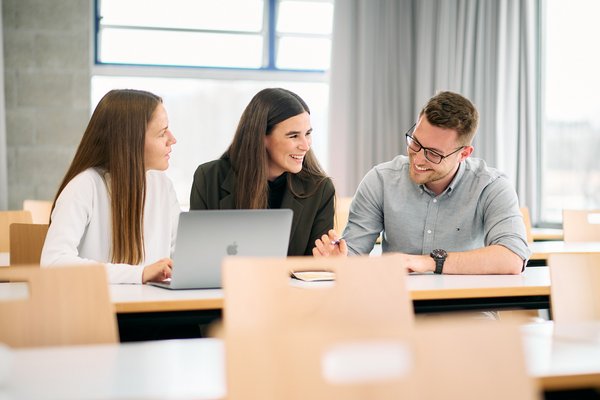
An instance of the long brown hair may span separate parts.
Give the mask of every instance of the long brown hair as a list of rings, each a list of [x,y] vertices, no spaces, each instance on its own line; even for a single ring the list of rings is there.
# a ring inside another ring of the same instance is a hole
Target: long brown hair
[[[162,101],[160,97],[145,91],[124,89],[109,91],[99,102],[93,113],[71,164],[58,190],[53,206],[64,188],[75,176],[89,168],[97,168],[101,174],[106,172],[110,178],[106,180],[110,196],[112,231],[111,262],[138,265],[143,259],[144,250],[143,233],[143,213],[145,202],[145,173],[144,150],[146,128],[155,110]]]
[[[235,202],[236,208],[259,209],[268,207],[268,156],[264,142],[264,137],[270,134],[277,124],[287,119],[306,112],[310,114],[310,110],[306,103],[296,94],[288,90],[280,88],[268,88],[260,91],[252,99],[242,114],[233,141],[221,158],[229,158],[236,176],[236,189]],[[313,192],[305,194],[299,194],[295,192],[292,184],[293,174],[288,174],[287,183],[289,190],[298,197],[310,197],[325,180],[327,176],[320,166],[311,148],[306,154],[304,158],[302,169],[295,177],[302,180],[312,179],[316,178],[317,184]]]

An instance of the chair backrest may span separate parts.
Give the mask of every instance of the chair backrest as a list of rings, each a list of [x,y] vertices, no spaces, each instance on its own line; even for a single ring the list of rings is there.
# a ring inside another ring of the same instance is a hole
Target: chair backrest
[[[600,320],[600,253],[558,253],[549,255],[548,263],[551,277],[551,307],[553,319],[557,321],[575,321]]]
[[[14,223],[10,225],[10,266],[25,265],[39,266],[42,250],[48,229],[49,224],[32,224]]]
[[[533,240],[532,230],[532,226],[530,214],[528,207],[521,207],[520,210],[523,217],[523,220],[526,230],[527,243],[531,243],[535,240]]]
[[[0,252],[9,252],[10,247],[9,234],[9,228],[12,223],[32,223],[32,217],[30,211],[19,210],[17,211],[0,211]]]
[[[477,399],[535,399],[536,392],[533,382],[527,373],[518,325],[513,322],[479,321],[472,318],[444,319],[433,318],[414,322],[406,284],[406,272],[399,268],[401,256],[388,255],[379,257],[319,258],[289,258],[285,260],[228,258],[223,263],[225,299],[224,318],[224,334],[226,346],[227,391],[229,399],[394,399],[403,398],[429,400],[444,398]],[[329,270],[335,274],[335,282],[299,283],[289,278],[290,271]],[[498,382],[511,382],[505,386]]]
[[[321,357],[328,347],[338,342],[362,339],[395,339],[411,334],[414,321],[413,307],[406,286],[406,271],[400,267],[400,256],[391,255],[379,257],[332,257],[328,258],[292,257],[285,259],[269,259],[230,257],[223,261],[223,277],[225,297],[224,328],[227,353],[226,363],[227,367],[228,399],[250,398],[273,399],[366,398],[373,399],[384,398],[376,394],[381,386],[365,384],[358,390],[353,386],[329,384],[321,373]],[[291,279],[290,272],[311,271],[326,270],[335,273],[335,281],[306,283]],[[404,380],[384,383],[395,389],[395,396],[408,390]]]
[[[348,222],[349,216],[349,210],[353,197],[336,197],[335,203],[334,224],[334,230],[341,236]]]
[[[38,224],[49,224],[52,206],[52,201],[36,200],[23,200],[23,210],[27,210],[31,212],[32,218],[33,223]]]
[[[16,298],[3,296],[0,300],[0,341],[12,347],[26,347],[110,343],[117,343],[118,337],[114,308],[110,300],[105,269],[100,265],[45,268],[32,268],[12,267],[0,268],[0,281],[8,282],[17,288],[27,285],[27,296]]]
[[[591,242],[593,241],[600,242],[600,210],[579,210],[563,209],[563,224],[564,242]]]
[[[532,400],[538,398],[535,382],[527,371],[519,321],[500,321],[478,320],[471,316],[455,318],[432,318],[418,321],[415,331],[416,352],[415,356],[419,393],[418,398],[423,400],[448,399],[476,400],[481,399],[493,400],[512,399]]]

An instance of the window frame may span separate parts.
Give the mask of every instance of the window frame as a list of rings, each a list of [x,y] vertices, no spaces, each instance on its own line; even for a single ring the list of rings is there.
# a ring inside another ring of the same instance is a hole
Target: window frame
[[[261,80],[281,80],[321,82],[328,81],[328,70],[276,68],[278,34],[276,30],[278,6],[279,0],[264,0],[263,18],[265,29],[263,47],[263,65],[259,68],[245,68],[221,66],[220,67],[210,66],[168,65],[117,63],[103,62],[99,60],[100,2],[103,0],[94,0],[92,11],[93,30],[92,35],[92,75],[119,75],[169,77],[188,77],[204,79],[238,79]],[[326,35],[312,35],[306,34],[302,37],[326,37]]]
[[[548,3],[541,0],[536,0],[538,12],[538,26],[537,38],[538,42],[537,67],[538,80],[536,90],[538,96],[538,104],[536,117],[537,121],[537,136],[536,140],[537,152],[537,161],[536,182],[535,186],[536,196],[535,204],[537,209],[533,220],[537,221],[534,226],[542,228],[562,228],[562,219],[558,221],[551,219],[544,215],[544,175],[548,172],[545,168],[545,160],[548,155],[545,151],[544,144],[547,139],[546,118],[546,86],[547,78],[546,74],[547,56],[547,52],[550,47],[548,43],[546,32],[548,31]],[[577,208],[577,206],[571,206],[567,204],[562,208]]]

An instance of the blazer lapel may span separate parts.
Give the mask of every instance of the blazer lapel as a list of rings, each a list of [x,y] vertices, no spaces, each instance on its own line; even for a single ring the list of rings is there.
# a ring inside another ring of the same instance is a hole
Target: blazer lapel
[[[235,177],[233,170],[229,170],[229,171],[224,181],[222,182],[221,187],[222,190],[228,194],[219,200],[219,209],[233,209],[235,201],[234,193]]]
[[[286,189],[282,201],[281,208],[287,208],[293,210],[293,216],[292,227],[291,231],[290,238],[294,237],[295,233],[300,225],[300,221],[302,220],[303,206],[301,202],[296,199],[289,189]],[[304,185],[296,180],[292,178],[292,184],[295,191],[299,194],[304,194]]]

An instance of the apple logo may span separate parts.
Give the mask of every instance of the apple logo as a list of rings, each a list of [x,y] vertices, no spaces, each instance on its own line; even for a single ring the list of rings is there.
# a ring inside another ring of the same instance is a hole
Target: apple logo
[[[233,244],[228,245],[226,249],[226,253],[229,255],[237,255],[237,246],[238,246],[236,242],[231,243]]]

